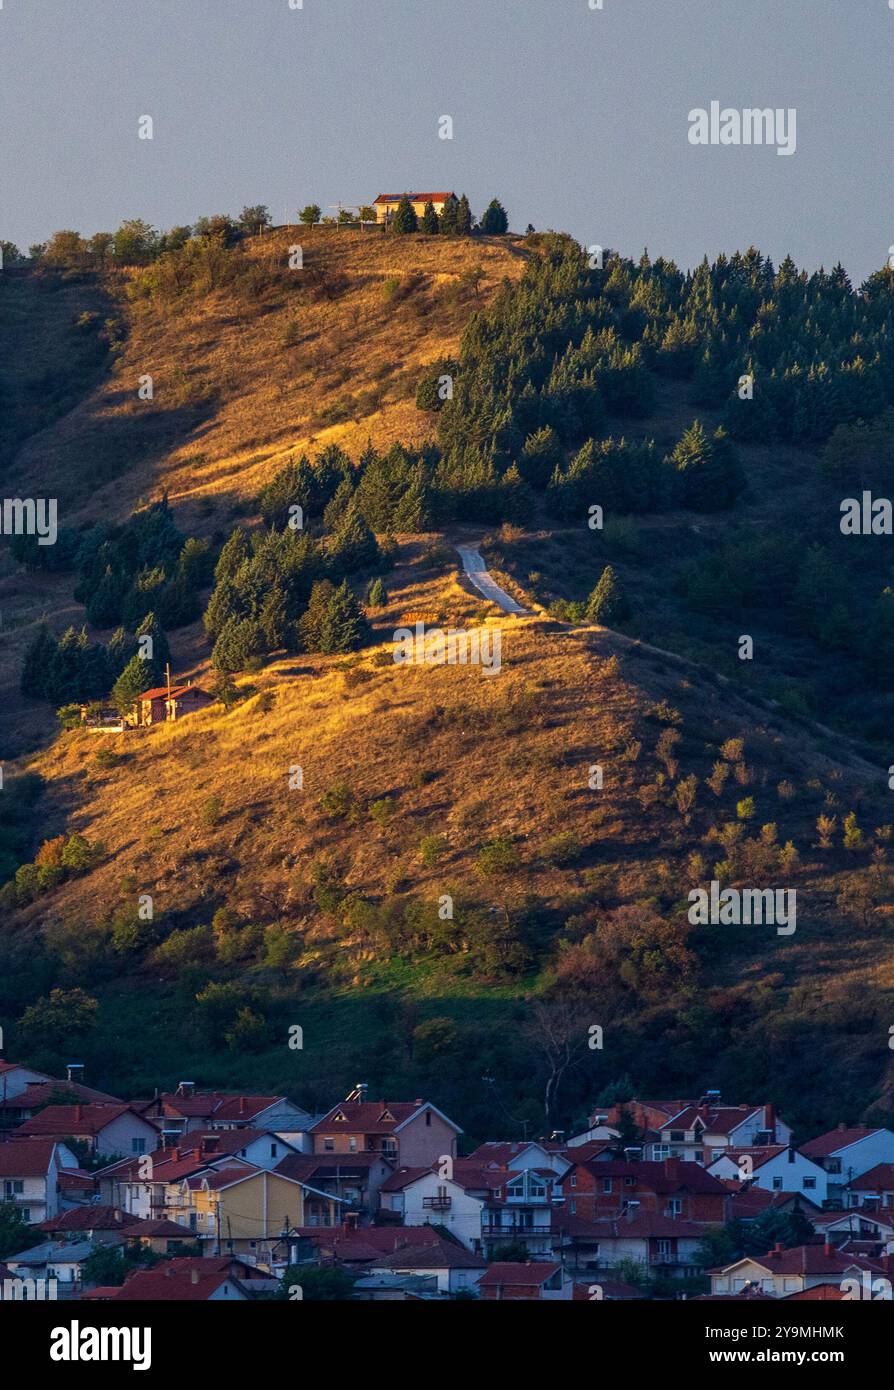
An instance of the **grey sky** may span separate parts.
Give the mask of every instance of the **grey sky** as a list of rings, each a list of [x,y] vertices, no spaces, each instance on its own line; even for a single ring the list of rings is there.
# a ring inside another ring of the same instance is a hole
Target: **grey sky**
[[[477,213],[494,194],[508,207],[512,229],[553,227],[636,256],[644,245],[685,265],[753,242],[778,259],[788,251],[808,267],[841,259],[857,281],[883,263],[894,240],[894,191],[890,153],[894,128],[894,12],[885,0],[607,0],[594,12],[586,0],[308,0],[296,11],[284,0],[3,0],[0,12],[0,234],[24,247],[65,226],[89,233],[137,215],[164,227],[260,201],[268,203],[276,219],[309,201],[357,203],[404,187],[466,190]],[[772,148],[693,147],[687,142],[688,111],[717,99],[725,106],[797,107],[797,153],[781,159]],[[137,140],[138,117],[154,117],[155,140]],[[438,139],[438,117],[453,116],[454,140]]]

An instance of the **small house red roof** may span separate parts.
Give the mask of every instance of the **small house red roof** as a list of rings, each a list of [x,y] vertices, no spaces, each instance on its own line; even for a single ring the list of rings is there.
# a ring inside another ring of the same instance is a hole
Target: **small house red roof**
[[[376,197],[374,204],[399,202],[405,196],[409,198],[411,202],[443,202],[456,196],[453,192],[409,192],[392,195],[381,194]]]
[[[528,1285],[534,1287],[542,1286],[560,1270],[560,1264],[549,1262],[523,1263],[498,1262],[490,1265],[480,1282],[480,1287],[511,1286]]]

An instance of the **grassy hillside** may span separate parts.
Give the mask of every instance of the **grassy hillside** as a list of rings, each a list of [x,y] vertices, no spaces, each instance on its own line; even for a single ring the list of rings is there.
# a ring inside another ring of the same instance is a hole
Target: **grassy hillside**
[[[485,524],[398,537],[386,606],[370,610],[373,642],[348,656],[280,655],[238,678],[239,702],[119,738],[73,731],[51,738],[49,710],[3,689],[10,736],[28,733],[35,751],[16,768],[43,778],[33,842],[48,841],[4,908],[8,967],[0,996],[11,1048],[55,1067],[73,1047],[87,1058],[93,1083],[133,1092],[187,1072],[203,1083],[276,1086],[312,1104],[357,1078],[384,1092],[431,1093],[478,1137],[544,1123],[542,1092],[559,1087],[548,1122],[571,1124],[611,1085],[680,1094],[714,1084],[736,1099],[771,1098],[805,1131],[841,1119],[893,1116],[888,1023],[894,985],[890,806],[883,749],[819,724],[836,689],[828,651],[779,628],[763,609],[746,628],[736,611],[695,620],[680,587],[687,562],[714,558],[736,528],[820,526],[828,498],[816,490],[817,450],[743,444],[746,489],[734,512],[701,516],[679,507],[613,520],[601,534],[557,518],[540,494],[523,522],[492,527],[483,545],[495,572],[533,608],[532,618],[503,619],[458,578],[455,542],[482,540]],[[289,236],[275,232],[234,263],[180,263],[179,293],[153,266],[104,285],[119,325],[104,381],[20,447],[9,474],[22,489],[48,461],[71,522],[126,518],[138,500],[168,491],[181,531],[221,543],[237,520],[254,524],[257,492],[294,453],[337,442],[356,458],[366,442],[423,444],[434,425],[413,403],[422,365],[457,352],[463,327],[505,276],[516,281],[537,246],[313,232],[298,284],[283,278]],[[690,927],[687,893],[711,880],[797,890],[797,931],[784,937],[770,927]],[[503,669],[395,666],[390,639],[396,626],[417,621],[501,630]],[[633,596],[633,618],[623,631],[556,619],[555,603],[583,601],[610,561]],[[656,378],[636,428],[669,452],[697,409],[689,383]],[[72,621],[72,578],[10,568],[4,581],[44,605],[57,631]],[[175,670],[208,681],[209,646],[198,622],[171,633]],[[742,631],[757,639],[753,669],[735,658]],[[136,399],[136,382],[148,372],[157,387],[152,404]],[[305,1030],[303,1051],[287,1046],[293,1024]],[[602,1049],[587,1047],[593,1024],[605,1031]]]

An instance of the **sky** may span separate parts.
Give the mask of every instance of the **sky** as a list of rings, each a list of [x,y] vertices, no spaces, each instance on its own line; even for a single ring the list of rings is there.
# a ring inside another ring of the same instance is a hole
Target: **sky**
[[[645,247],[688,268],[707,255],[757,245],[777,262],[788,252],[809,269],[842,261],[856,283],[885,262],[894,243],[894,0],[601,0],[508,0],[301,0],[178,0],[0,0],[0,236],[26,248],[61,228],[112,230],[126,217],[142,217],[161,229],[261,202],[279,223],[310,201],[324,208],[370,202],[379,192],[465,190],[477,215],[494,195],[508,208],[511,230],[553,228],[636,257]],[[768,146],[690,144],[689,113],[714,101],[726,108],[796,108],[797,147],[789,158]],[[153,119],[153,140],[137,138],[143,115]],[[440,117],[452,117],[453,139],[439,139]]]

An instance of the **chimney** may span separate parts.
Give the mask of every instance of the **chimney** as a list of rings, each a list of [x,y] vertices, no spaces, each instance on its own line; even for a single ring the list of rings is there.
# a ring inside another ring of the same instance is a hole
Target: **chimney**
[[[833,1248],[831,1244],[828,1239],[826,1239],[823,1247],[824,1251],[824,1255],[827,1257],[831,1256],[833,1252]]]
[[[178,1147],[174,1147],[169,1151],[171,1159],[175,1162],[179,1161],[180,1157],[180,1151]]]
[[[839,1122],[837,1128],[839,1132],[844,1132],[847,1128],[846,1122]]]
[[[70,1084],[77,1084],[83,1082],[84,1074],[84,1063],[72,1062],[67,1064],[66,1069],[67,1079]]]
[[[195,1091],[195,1081],[181,1081],[178,1085],[177,1094],[184,1097],[189,1097],[194,1095]]]
[[[238,1108],[240,1115],[245,1113],[246,1105],[246,1101],[244,1096],[239,1096],[239,1104]]]
[[[190,1272],[192,1285],[198,1285],[200,1277],[198,1269],[193,1268]]]
[[[779,1254],[783,1252],[784,1246],[781,1242],[777,1242],[774,1246],[774,1253]]]

